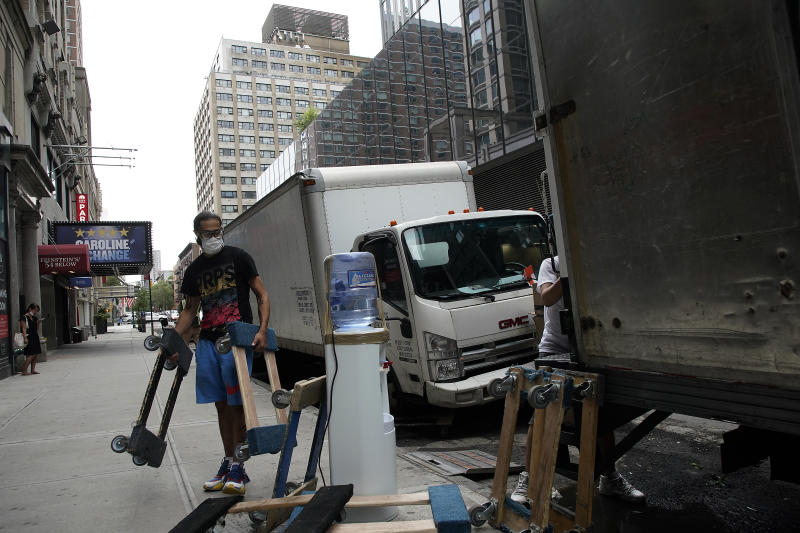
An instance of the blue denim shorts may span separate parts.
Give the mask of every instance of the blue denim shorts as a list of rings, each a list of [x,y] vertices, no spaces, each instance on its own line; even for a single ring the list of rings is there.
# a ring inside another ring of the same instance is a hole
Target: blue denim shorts
[[[200,339],[195,353],[196,363],[196,400],[197,404],[226,401],[228,405],[242,405],[242,399],[232,350],[222,354],[217,351],[213,342],[207,339]],[[249,376],[252,372],[253,352],[252,347],[245,347]]]

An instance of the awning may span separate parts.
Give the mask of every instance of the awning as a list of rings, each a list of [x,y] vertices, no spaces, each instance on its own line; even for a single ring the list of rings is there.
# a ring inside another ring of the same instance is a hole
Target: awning
[[[38,245],[39,269],[40,274],[65,274],[73,276],[87,275],[91,275],[89,263],[89,251],[87,245]]]

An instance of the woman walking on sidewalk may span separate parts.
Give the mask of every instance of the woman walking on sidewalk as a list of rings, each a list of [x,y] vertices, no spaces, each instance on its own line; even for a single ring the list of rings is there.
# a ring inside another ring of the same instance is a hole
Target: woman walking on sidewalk
[[[37,304],[31,303],[28,307],[26,313],[20,321],[20,325],[21,331],[26,340],[26,344],[23,352],[26,357],[23,366],[21,374],[25,376],[33,374],[40,374],[35,370],[37,357],[41,352],[41,347],[39,333],[39,322],[38,315],[40,308]],[[30,372],[27,371],[30,365]]]

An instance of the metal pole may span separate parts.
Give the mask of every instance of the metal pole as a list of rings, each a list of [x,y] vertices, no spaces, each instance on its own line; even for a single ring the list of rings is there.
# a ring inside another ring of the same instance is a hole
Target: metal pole
[[[153,312],[152,291],[152,283],[150,279],[150,275],[148,274],[147,276],[148,280],[150,307],[150,315],[149,319],[151,328],[151,335],[154,335],[154,327],[152,317]]]

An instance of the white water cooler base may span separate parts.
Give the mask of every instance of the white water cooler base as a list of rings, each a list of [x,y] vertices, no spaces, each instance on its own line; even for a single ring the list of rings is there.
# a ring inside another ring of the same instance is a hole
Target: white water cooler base
[[[325,355],[329,405],[331,416],[328,432],[331,483],[336,485],[353,483],[355,495],[380,495],[397,493],[396,468],[396,442],[393,416],[383,412],[384,403],[382,396],[385,387],[381,387],[381,363],[384,355],[380,345],[343,345],[336,345],[336,358],[330,345],[325,345]],[[396,506],[372,508],[347,509],[345,522],[374,522],[389,521],[397,517],[399,511]],[[338,361],[335,382],[333,376]]]

